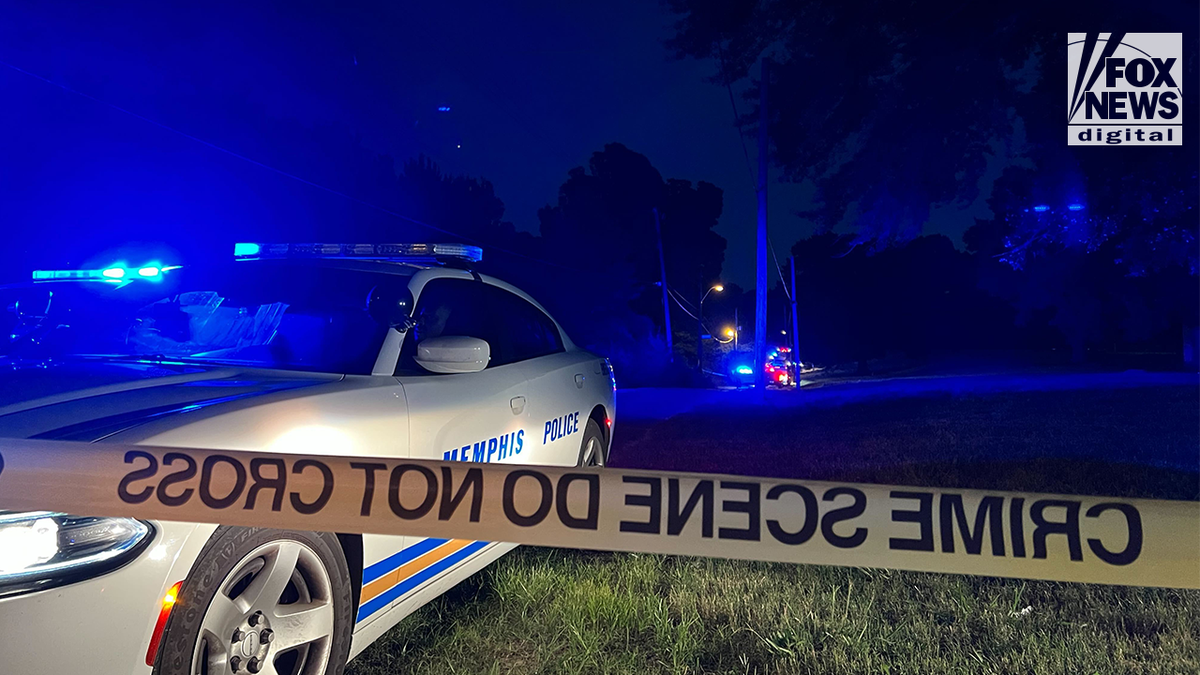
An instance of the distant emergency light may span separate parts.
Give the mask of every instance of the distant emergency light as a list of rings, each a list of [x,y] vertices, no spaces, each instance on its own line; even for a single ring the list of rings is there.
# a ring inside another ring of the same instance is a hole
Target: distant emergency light
[[[437,262],[441,259],[450,258],[478,262],[483,258],[481,247],[459,244],[433,243],[391,243],[369,244],[321,243],[237,243],[234,247],[234,256],[236,260],[326,258],[340,258],[408,262]]]

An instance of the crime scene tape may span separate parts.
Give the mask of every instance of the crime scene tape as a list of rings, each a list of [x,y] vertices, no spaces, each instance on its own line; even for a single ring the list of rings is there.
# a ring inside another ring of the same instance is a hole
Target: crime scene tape
[[[321,456],[50,441],[0,440],[0,508],[347,533],[371,533],[505,542],[567,548],[669,554],[1143,586],[1200,588],[1200,502],[1190,502],[751,478],[742,476],[333,456]]]

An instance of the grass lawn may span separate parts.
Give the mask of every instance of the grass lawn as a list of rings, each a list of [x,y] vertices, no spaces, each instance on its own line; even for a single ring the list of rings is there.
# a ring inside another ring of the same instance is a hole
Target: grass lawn
[[[521,548],[403,621],[350,665],[352,675],[415,673],[1044,673],[1200,673],[1200,592],[1011,580],[936,574]],[[1200,392],[1189,386],[1100,391],[1034,392],[980,396],[941,396],[857,404],[822,410],[742,412],[737,420],[705,411],[618,432],[618,466],[871,482],[1186,499],[1197,499],[1200,438]]]
[[[1008,580],[936,574],[521,548],[408,618],[361,655],[348,670],[353,675],[417,673],[943,673],[1195,673],[1200,671],[1200,592]]]
[[[818,480],[1173,499],[1200,500],[1200,386],[1155,386],[1130,388],[1015,392],[963,395],[937,394],[814,408],[729,410],[713,409],[678,415],[661,422],[627,424],[618,419],[612,464],[619,467]]]

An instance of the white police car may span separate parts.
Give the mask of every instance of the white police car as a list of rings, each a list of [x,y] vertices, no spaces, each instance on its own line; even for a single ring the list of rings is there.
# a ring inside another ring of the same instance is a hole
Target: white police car
[[[614,385],[607,361],[576,348],[543,309],[520,290],[469,270],[479,249],[455,245],[301,245],[239,244],[229,264],[196,267],[118,266],[103,269],[34,272],[34,282],[1,288],[9,339],[0,354],[0,436],[206,448],[560,465],[604,465],[614,418]],[[0,673],[332,673],[406,615],[514,547],[504,543],[261,529],[54,514],[0,512]],[[198,487],[195,461],[181,454],[163,459],[171,474],[156,487],[164,501],[185,498]],[[270,482],[277,465],[250,466],[255,477]]]

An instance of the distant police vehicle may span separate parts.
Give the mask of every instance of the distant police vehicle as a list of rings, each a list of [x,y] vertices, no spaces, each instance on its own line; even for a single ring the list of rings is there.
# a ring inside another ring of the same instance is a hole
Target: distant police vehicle
[[[605,465],[615,416],[612,371],[606,360],[576,348],[541,306],[516,288],[471,270],[482,254],[476,247],[440,244],[249,244],[237,244],[233,260],[212,266],[154,266],[38,271],[31,282],[0,288],[7,319],[0,377],[0,436],[282,452],[560,465]],[[514,547],[503,543],[233,527],[35,512],[0,512],[0,671],[7,673],[339,673],[345,663],[405,616]],[[187,499],[207,471],[182,454],[165,456],[161,500]],[[254,481],[278,480],[278,465],[250,465]],[[263,490],[257,499],[283,499],[282,490]]]
[[[790,359],[790,349],[785,347],[779,347],[768,353],[765,366],[768,384],[772,384],[785,387],[794,385],[796,380],[796,365]]]

